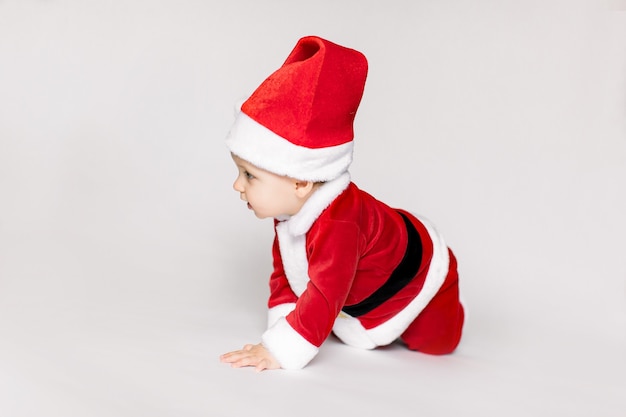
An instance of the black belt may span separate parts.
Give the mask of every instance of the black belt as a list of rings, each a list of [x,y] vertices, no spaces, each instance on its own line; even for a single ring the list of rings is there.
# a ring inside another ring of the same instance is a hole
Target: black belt
[[[410,282],[418,272],[422,257],[422,243],[419,235],[413,224],[403,213],[399,213],[402,217],[406,226],[408,239],[405,253],[401,261],[384,284],[364,300],[356,304],[342,307],[342,311],[353,317],[357,317],[366,314],[382,304],[396,294]]]

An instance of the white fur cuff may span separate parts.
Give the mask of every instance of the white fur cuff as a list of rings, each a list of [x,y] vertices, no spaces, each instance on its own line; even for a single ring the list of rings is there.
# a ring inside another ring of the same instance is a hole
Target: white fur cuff
[[[268,329],[274,325],[280,318],[285,317],[292,311],[295,309],[296,303],[284,303],[286,304],[281,304],[273,307],[268,310],[268,322],[267,327]]]
[[[262,339],[263,344],[280,364],[283,369],[302,369],[315,357],[319,350],[319,348],[307,341],[289,325],[285,318],[279,318],[275,325],[269,329],[263,334]]]

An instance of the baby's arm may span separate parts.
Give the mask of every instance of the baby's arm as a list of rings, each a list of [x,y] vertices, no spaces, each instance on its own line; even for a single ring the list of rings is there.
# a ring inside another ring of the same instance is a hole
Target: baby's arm
[[[279,369],[281,366],[265,347],[261,344],[251,345],[253,344],[246,344],[243,349],[227,353],[220,356],[220,361],[226,363],[230,363],[232,367],[238,368],[248,366],[254,366],[258,372],[266,369]]]

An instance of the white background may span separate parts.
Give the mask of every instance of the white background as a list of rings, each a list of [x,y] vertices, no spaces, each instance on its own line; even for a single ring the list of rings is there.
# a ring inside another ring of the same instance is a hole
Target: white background
[[[440,1],[256,1],[144,0],[140,1],[4,0],[0,2],[0,415],[5,416],[256,416],[319,415],[526,416],[530,415],[623,416],[626,400],[626,4],[622,0]],[[366,53],[371,72],[356,123],[354,182],[387,203],[424,215],[436,223],[458,256],[468,319],[462,344],[453,356],[431,357],[408,351],[399,345],[373,351],[357,351],[330,338],[310,366],[299,372],[234,370],[218,362],[218,354],[258,340],[264,327],[272,225],[251,215],[231,187],[236,172],[223,141],[233,119],[234,106],[281,64],[301,36],[316,34]]]

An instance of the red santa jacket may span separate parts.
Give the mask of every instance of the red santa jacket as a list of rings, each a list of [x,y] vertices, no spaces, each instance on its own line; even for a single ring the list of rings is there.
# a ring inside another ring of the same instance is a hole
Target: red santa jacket
[[[268,326],[262,337],[263,344],[274,356],[283,368],[302,368],[316,355],[322,343],[332,332],[346,344],[368,349],[389,344],[396,340],[420,313],[439,290],[448,272],[449,254],[443,239],[427,222],[404,211],[393,209],[369,195],[350,182],[350,175],[346,173],[340,177],[321,186],[309,199],[297,214],[286,219],[277,219],[275,225],[276,235],[273,248],[274,270],[270,279]]]

